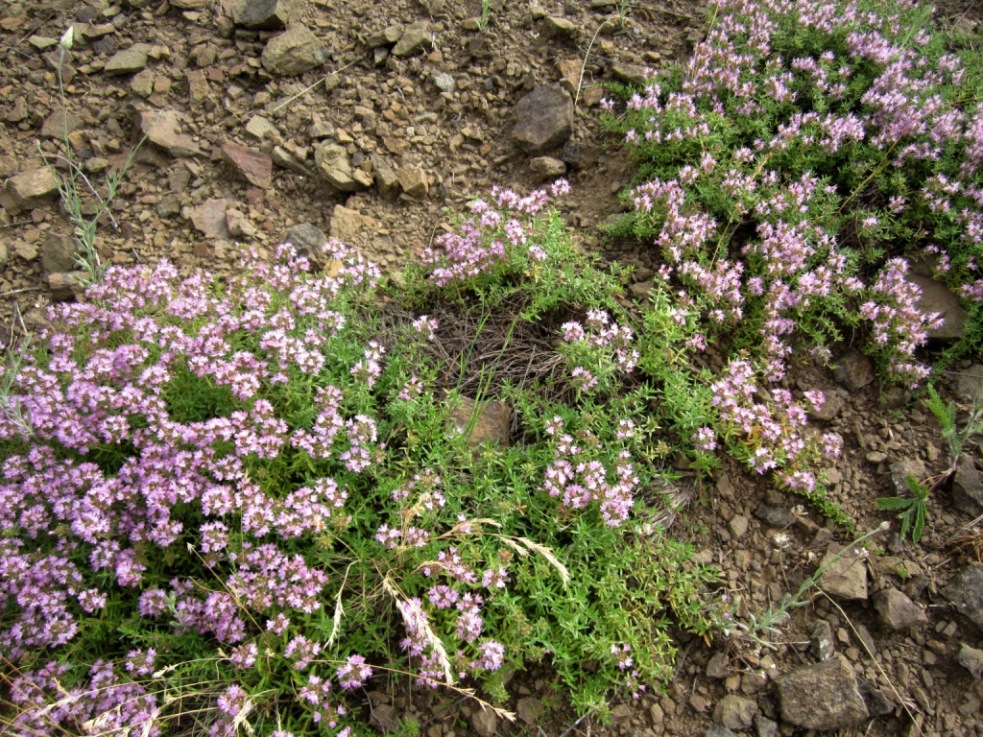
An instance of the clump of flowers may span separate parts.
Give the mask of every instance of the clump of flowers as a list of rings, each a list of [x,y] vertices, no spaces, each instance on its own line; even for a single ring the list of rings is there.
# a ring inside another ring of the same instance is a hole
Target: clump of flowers
[[[450,410],[434,388],[444,366],[433,348],[443,325],[426,309],[451,280],[524,297],[520,305],[588,305],[582,347],[603,354],[612,371],[600,375],[610,398],[629,390],[617,381],[634,367],[633,333],[589,297],[605,279],[573,261],[549,278],[536,271],[536,247],[559,262],[576,251],[555,218],[537,215],[548,198],[541,192],[525,198],[500,190],[494,201],[518,217],[496,220],[490,207],[475,206],[474,241],[442,241],[449,248],[429,276],[403,293],[419,297],[380,322],[380,271],[338,241],[324,245],[325,273],[287,244],[268,258],[247,250],[234,276],[222,281],[202,272],[183,277],[172,264],[109,269],[79,303],[56,305],[35,349],[5,370],[0,415],[0,651],[16,675],[8,688],[15,732],[33,734],[90,729],[165,734],[183,699],[202,704],[202,726],[211,736],[235,735],[245,722],[256,735],[348,734],[360,724],[364,690],[391,671],[414,674],[418,684],[433,688],[479,687],[500,700],[507,673],[555,647],[554,664],[581,709],[600,708],[611,689],[663,679],[671,652],[641,617],[592,614],[583,629],[568,627],[590,594],[601,608],[630,594],[621,573],[640,553],[629,530],[635,490],[655,477],[632,460],[646,441],[616,407],[596,406],[588,390],[552,406],[576,441],[543,433],[536,386],[511,386],[528,444],[493,455],[468,450],[459,434],[447,432]],[[641,654],[628,674],[615,666],[588,674],[582,664],[609,654],[613,642],[631,643]],[[679,593],[645,592],[644,613],[666,601],[694,599],[694,579],[678,582]],[[509,245],[489,261],[469,250],[502,232]],[[587,542],[572,546],[564,525],[575,509]]]
[[[862,344],[891,380],[914,388],[931,373],[916,355],[940,317],[919,309],[920,288],[909,275],[917,261],[964,298],[970,325],[957,351],[977,351],[983,318],[980,290],[983,249],[983,199],[978,178],[982,157],[979,56],[959,53],[943,34],[932,31],[926,12],[905,0],[748,1],[719,0],[709,32],[686,63],[650,77],[643,90],[628,90],[623,110],[605,101],[611,124],[639,160],[646,180],[629,191],[632,232],[652,243],[659,256],[656,291],[672,295],[674,316],[689,331],[685,349],[698,356],[711,338],[726,359],[724,373],[697,380],[716,391],[732,387],[735,371],[755,376],[746,380],[779,398],[769,404],[741,397],[747,386],[716,397],[713,414],[676,416],[686,437],[701,454],[713,449],[717,432],[734,439],[738,431],[755,469],[795,469],[801,428],[787,416],[791,405],[772,389],[781,389],[793,357],[830,358],[830,347],[850,332],[865,339]],[[780,478],[797,491],[814,487],[810,469],[782,470]],[[771,421],[787,429],[776,433]]]

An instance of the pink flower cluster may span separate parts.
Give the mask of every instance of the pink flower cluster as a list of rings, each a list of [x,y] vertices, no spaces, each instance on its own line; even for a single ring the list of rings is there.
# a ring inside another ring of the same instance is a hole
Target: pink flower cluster
[[[806,493],[814,491],[817,481],[813,469],[818,460],[833,460],[839,457],[842,446],[840,437],[830,432],[820,435],[808,432],[808,410],[818,409],[824,400],[820,391],[809,391],[802,402],[796,401],[788,390],[773,388],[766,394],[759,383],[755,369],[747,360],[731,360],[712,387],[712,402],[729,433],[739,439],[749,467],[758,473],[776,471],[780,481],[793,490]]]
[[[566,510],[583,510],[595,502],[606,525],[618,528],[628,517],[634,502],[634,495],[639,482],[629,452],[625,450],[618,453],[619,461],[613,478],[609,478],[610,474],[604,464],[593,455],[604,450],[600,439],[588,431],[583,431],[576,439],[568,434],[561,434],[563,426],[562,419],[554,418],[549,425],[552,434],[560,434],[554,452],[554,459],[546,470],[542,490],[559,499]]]
[[[542,260],[544,252],[540,245],[529,241],[531,220],[547,206],[551,198],[561,197],[569,192],[569,183],[561,179],[553,183],[549,190],[537,190],[523,197],[509,189],[493,188],[491,203],[481,198],[471,204],[472,217],[459,226],[458,231],[445,232],[436,238],[434,247],[427,247],[421,257],[422,263],[433,266],[429,279],[439,286],[468,281],[490,272],[518,251],[533,260]]]

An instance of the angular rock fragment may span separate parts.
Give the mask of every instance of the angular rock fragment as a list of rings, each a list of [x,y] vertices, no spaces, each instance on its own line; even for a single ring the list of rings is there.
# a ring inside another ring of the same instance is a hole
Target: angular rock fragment
[[[961,613],[967,617],[983,631],[983,565],[974,564],[967,566],[955,576],[949,584],[940,591]]]
[[[860,691],[858,680],[849,662],[842,655],[838,655],[821,663],[801,667],[778,678],[776,684],[782,719],[796,726],[822,731],[831,731],[856,725],[868,717],[868,710]]]
[[[272,159],[268,153],[260,151],[232,142],[227,142],[222,145],[222,154],[237,175],[254,186],[264,189],[269,188],[272,182]]]
[[[177,157],[185,157],[202,155],[203,151],[191,135],[182,131],[182,115],[175,110],[147,110],[139,113],[139,127],[149,142],[165,150],[171,155]]]
[[[301,74],[323,64],[329,57],[329,51],[314,33],[304,26],[296,24],[289,27],[282,33],[269,40],[261,56],[262,66],[271,74],[281,76],[292,76]]]
[[[549,85],[536,88],[520,100],[516,107],[511,134],[512,139],[523,150],[533,154],[542,153],[560,145],[571,135],[573,126],[573,102],[568,92],[559,85]]]

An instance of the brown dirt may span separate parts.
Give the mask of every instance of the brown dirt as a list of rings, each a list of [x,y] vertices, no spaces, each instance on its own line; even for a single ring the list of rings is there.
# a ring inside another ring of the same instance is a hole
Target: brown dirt
[[[356,244],[391,271],[407,263],[466,202],[497,184],[525,190],[543,183],[506,134],[515,103],[533,87],[562,80],[561,62],[569,62],[579,90],[573,139],[585,163],[568,174],[575,193],[564,206],[569,221],[583,232],[585,249],[602,249],[595,225],[619,208],[617,193],[631,177],[627,160],[603,136],[595,117],[601,84],[615,80],[615,66],[656,66],[687,54],[703,29],[703,6],[692,0],[626,3],[491,1],[490,24],[484,32],[472,28],[481,8],[478,0],[309,1],[302,21],[332,52],[324,66],[295,77],[270,77],[258,62],[268,34],[234,29],[221,13],[230,1],[7,0],[0,9],[0,178],[36,169],[55,159],[61,144],[41,129],[61,108],[54,66],[39,49],[75,22],[91,35],[73,51],[65,90],[68,113],[78,119],[72,141],[88,172],[119,165],[139,139],[136,120],[140,111],[174,110],[183,114],[202,155],[181,159],[149,144],[142,147],[115,200],[99,231],[98,248],[105,262],[128,263],[173,259],[183,268],[227,269],[234,240],[273,247],[298,223],[310,223],[329,233],[339,204],[360,214]],[[516,695],[558,705],[553,717],[513,729],[513,734],[702,735],[712,726],[714,706],[729,692],[755,699],[763,716],[775,716],[773,678],[813,659],[808,650],[809,636],[819,619],[830,623],[837,648],[888,701],[888,713],[842,735],[966,735],[983,733],[983,688],[954,660],[960,641],[981,648],[981,633],[951,608],[937,591],[974,553],[947,544],[969,520],[951,506],[945,488],[930,503],[929,527],[921,546],[903,545],[885,535],[869,544],[873,586],[900,587],[929,613],[930,622],[902,635],[888,630],[868,602],[839,603],[819,595],[799,609],[770,648],[737,638],[712,643],[681,639],[678,672],[668,692],[616,707],[614,724],[605,726],[569,719],[547,673],[535,668],[517,680]],[[845,542],[842,532],[732,464],[677,524],[677,533],[695,545],[702,560],[720,565],[725,592],[739,601],[738,615],[773,604],[813,572],[832,538]],[[833,496],[867,531],[883,521],[872,500],[894,494],[891,463],[918,460],[928,476],[944,469],[947,460],[937,426],[923,405],[868,389],[843,396],[844,406],[823,428],[842,434],[848,450],[834,471]],[[356,158],[424,170],[430,187],[425,197],[393,196],[374,187],[359,193],[341,193],[316,175],[305,176],[275,165],[270,186],[258,188],[238,179],[220,154],[230,141],[266,151],[275,143],[302,159],[321,138],[337,140]],[[0,208],[0,300],[6,335],[36,328],[51,297],[50,279],[65,269],[45,262],[50,236],[71,233],[63,212],[54,200],[14,214]],[[367,41],[391,24],[432,23],[434,50],[401,59],[385,53]],[[191,211],[211,199],[227,199],[234,211],[227,237],[205,238],[190,221]],[[418,705],[424,735],[437,737],[466,733],[459,704]],[[138,42],[149,45],[144,73],[112,76],[103,69],[113,54]],[[946,0],[945,11],[960,24],[983,23],[983,6],[973,0]],[[753,515],[763,501],[793,513],[786,529],[770,527]],[[254,115],[266,117],[279,132],[262,144],[245,131]],[[647,254],[607,248],[605,255],[645,270],[650,267]],[[802,386],[836,387],[829,372],[801,373]],[[565,17],[576,29],[568,35],[550,31],[545,15]],[[706,676],[708,660],[721,652],[726,658],[724,678]],[[453,76],[455,90],[442,93],[434,84],[437,72]]]

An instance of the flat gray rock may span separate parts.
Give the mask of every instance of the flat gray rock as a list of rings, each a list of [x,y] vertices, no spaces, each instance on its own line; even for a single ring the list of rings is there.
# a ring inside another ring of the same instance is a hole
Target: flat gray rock
[[[973,564],[965,567],[941,592],[956,608],[960,612],[976,624],[983,631],[983,565]]]
[[[835,550],[831,547],[822,560],[820,567],[824,569],[818,584],[828,593],[842,600],[866,600],[868,596],[868,574],[866,561],[851,550],[841,555],[842,550]]]
[[[786,722],[803,728],[824,731],[831,731],[856,725],[868,718],[868,710],[860,691],[858,680],[849,662],[842,655],[838,655],[821,663],[801,667],[778,678],[776,684],[782,719]]]
[[[127,74],[137,72],[143,69],[148,64],[148,56],[147,52],[148,48],[145,44],[135,44],[129,48],[118,52],[109,59],[103,71],[108,74]]]
[[[519,148],[533,154],[542,153],[561,145],[571,136],[573,125],[573,102],[568,92],[559,85],[549,85],[536,88],[520,100],[516,107],[511,135],[513,140]]]
[[[237,0],[232,7],[232,18],[236,24],[247,28],[273,30],[281,29],[302,16],[305,8],[303,0]]]
[[[915,274],[908,274],[905,279],[921,288],[921,295],[917,302],[918,309],[924,314],[935,313],[939,314],[943,321],[941,326],[929,329],[927,334],[931,338],[946,340],[958,340],[964,335],[966,324],[966,313],[959,300],[945,285],[928,277]]]
[[[924,611],[902,592],[892,587],[888,587],[877,592],[872,598],[874,607],[883,622],[894,630],[903,630],[928,622],[928,618]]]
[[[329,53],[326,47],[313,32],[304,26],[298,24],[289,27],[284,31],[269,40],[261,56],[262,66],[271,74],[279,76],[295,76],[315,68],[326,62],[329,57]]]
[[[983,476],[978,469],[972,456],[964,453],[958,460],[953,480],[952,493],[952,500],[955,507],[974,517],[983,514]]]

